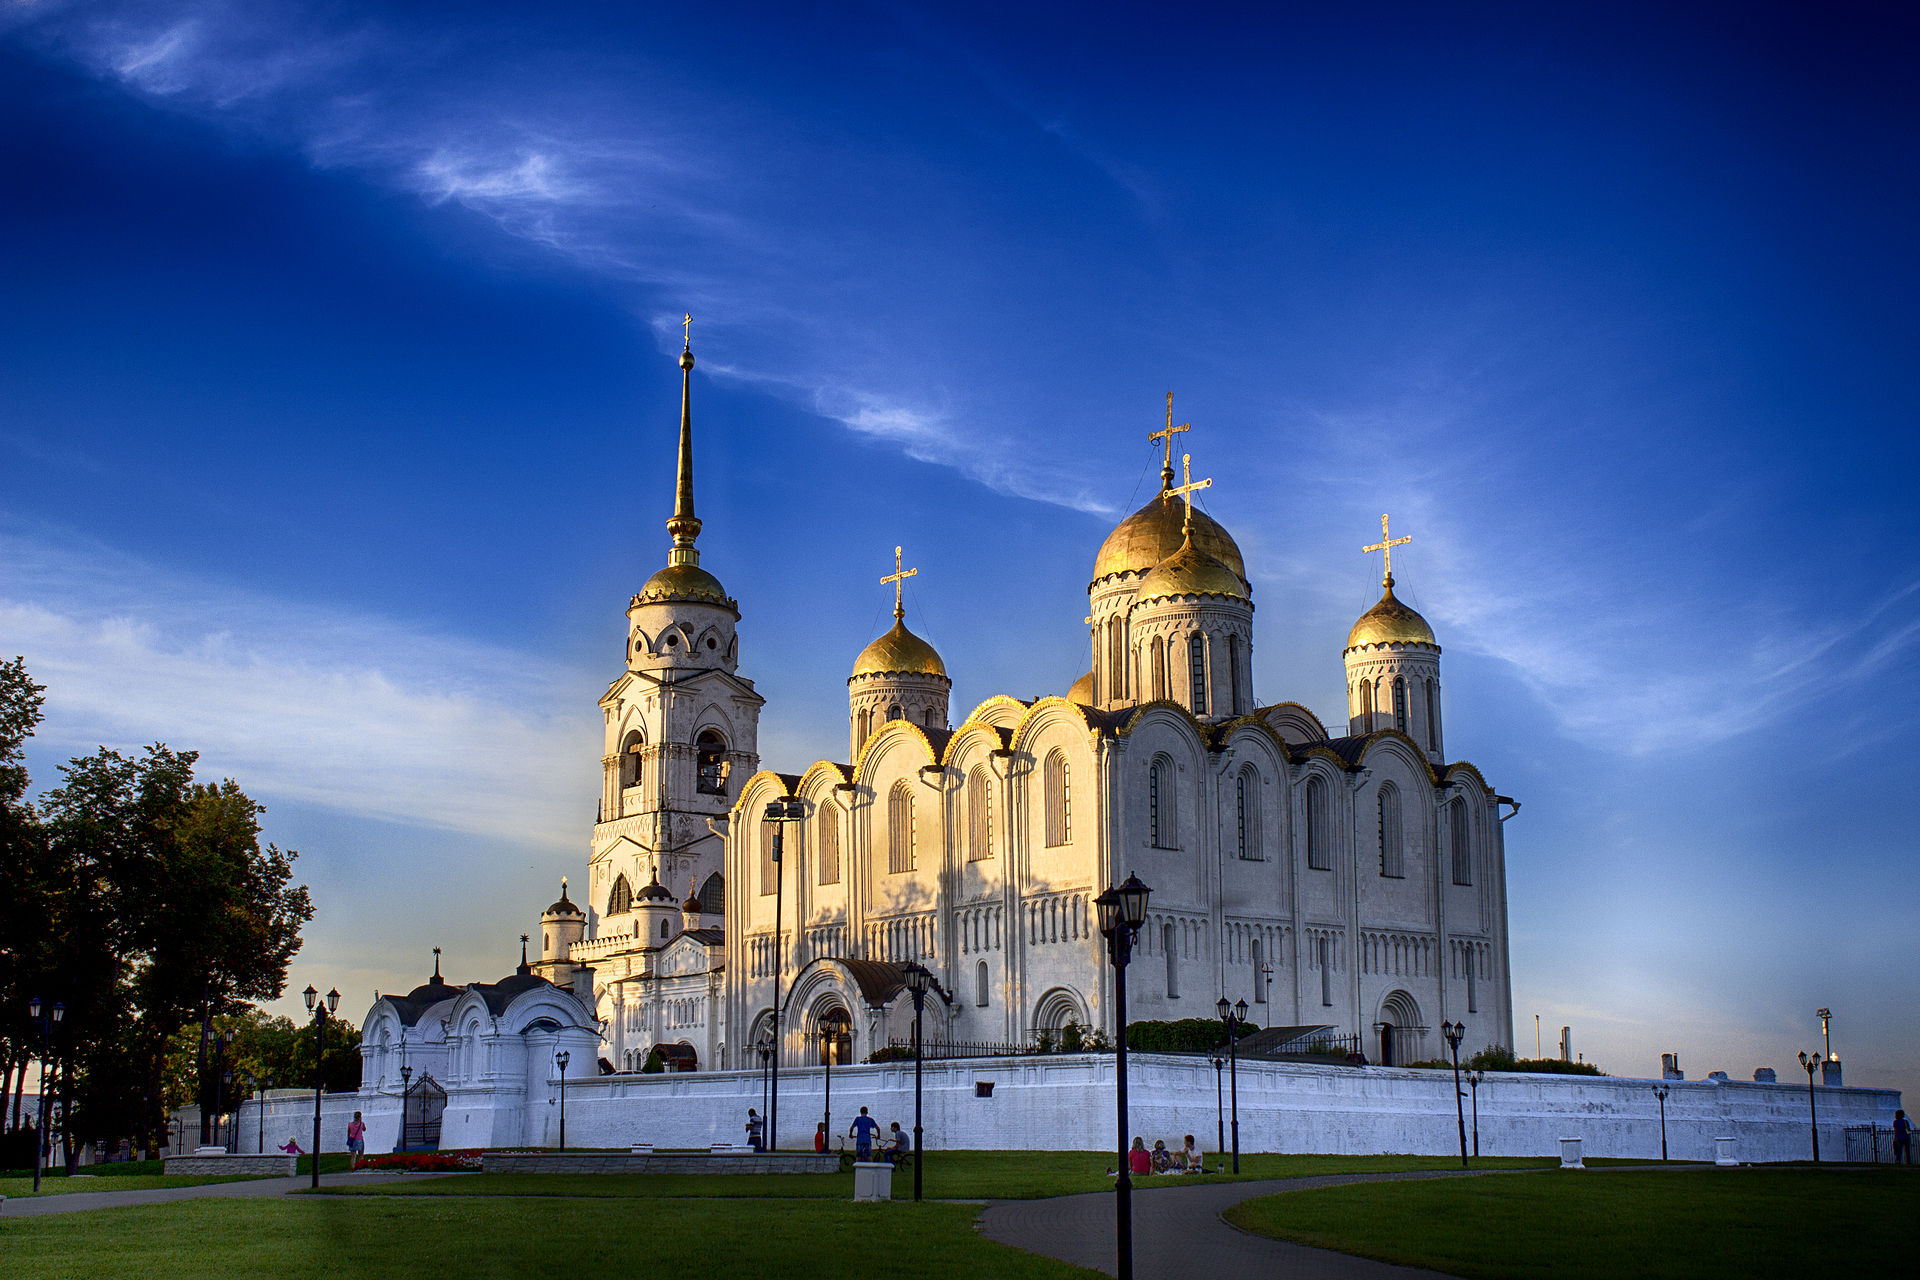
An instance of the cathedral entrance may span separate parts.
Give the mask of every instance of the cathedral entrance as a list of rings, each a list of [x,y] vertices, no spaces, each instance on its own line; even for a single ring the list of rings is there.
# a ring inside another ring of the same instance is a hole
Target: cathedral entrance
[[[1408,992],[1396,989],[1382,1000],[1378,1019],[1374,1025],[1378,1037],[1379,1051],[1378,1064],[1384,1066],[1395,1066],[1419,1059],[1421,1042],[1427,1029],[1421,1022],[1419,1007]]]
[[[817,1061],[822,1065],[847,1065],[852,1059],[851,1019],[837,1003],[815,1011],[816,1032],[813,1037],[818,1049]]]

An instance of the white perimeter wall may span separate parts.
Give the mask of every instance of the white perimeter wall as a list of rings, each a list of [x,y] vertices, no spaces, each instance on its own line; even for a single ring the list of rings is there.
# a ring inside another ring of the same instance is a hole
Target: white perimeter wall
[[[1242,1151],[1449,1154],[1459,1149],[1450,1071],[1326,1067],[1288,1062],[1239,1065],[1239,1112]],[[1108,1054],[927,1063],[924,1078],[924,1122],[928,1149],[1114,1149],[1114,1059]],[[1490,1156],[1557,1156],[1559,1138],[1582,1137],[1586,1156],[1656,1158],[1660,1155],[1659,1109],[1649,1080],[1491,1072],[1478,1091],[1480,1152]],[[746,1108],[762,1106],[761,1075],[756,1071],[614,1076],[568,1080],[568,1145],[617,1148],[648,1141],[659,1147],[704,1147],[716,1141],[743,1141]],[[1804,1085],[1674,1081],[1666,1104],[1669,1151],[1674,1159],[1711,1160],[1716,1136],[1734,1136],[1743,1162],[1809,1159],[1808,1093]],[[1129,1057],[1132,1133],[1173,1146],[1188,1132],[1208,1151],[1216,1147],[1215,1077],[1205,1058],[1135,1053]],[[833,1131],[843,1134],[863,1103],[884,1129],[892,1119],[912,1127],[914,1073],[911,1063],[839,1067],[832,1070]],[[1822,1154],[1832,1160],[1843,1152],[1847,1125],[1890,1125],[1900,1094],[1892,1089],[1818,1088]],[[557,1091],[543,1083],[522,1109],[495,1093],[486,1100],[495,1144],[555,1145],[558,1135]],[[822,1113],[822,1068],[784,1069],[780,1091],[781,1143],[808,1148]],[[326,1100],[325,1150],[343,1149],[345,1120],[357,1106],[367,1111],[370,1152],[391,1149],[399,1099],[334,1095]],[[277,1098],[269,1111],[268,1136],[283,1141],[295,1108],[282,1121]],[[311,1140],[311,1099],[308,1094],[301,1143]],[[992,1098],[976,1097],[976,1082],[993,1082]],[[448,1121],[463,1108],[457,1090],[449,1100]],[[443,1146],[465,1146],[451,1124]],[[243,1145],[253,1131],[243,1119]]]

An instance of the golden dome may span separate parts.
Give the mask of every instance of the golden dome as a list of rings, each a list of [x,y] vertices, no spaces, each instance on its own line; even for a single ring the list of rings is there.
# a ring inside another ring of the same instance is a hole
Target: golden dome
[[[1097,581],[1117,573],[1146,572],[1179,551],[1184,536],[1185,504],[1163,491],[1124,520],[1108,535],[1097,554],[1093,577]],[[1196,508],[1192,514],[1192,533],[1195,546],[1245,580],[1245,566],[1237,544],[1221,525]]]
[[[1094,687],[1093,674],[1090,670],[1075,681],[1066,695],[1068,700],[1083,705],[1092,705],[1094,700]]]
[[[931,645],[905,627],[903,617],[896,612],[896,621],[889,631],[871,643],[860,653],[853,667],[852,676],[891,674],[909,674],[947,678],[947,671],[941,658]]]
[[[1197,545],[1193,538],[1181,542],[1177,550],[1153,568],[1142,581],[1134,599],[1136,604],[1156,599],[1192,595],[1211,595],[1248,599],[1248,590],[1244,581],[1230,566]]]
[[[1398,600],[1392,591],[1393,581],[1390,576],[1385,580],[1383,597],[1356,621],[1350,632],[1347,643],[1347,649],[1368,645],[1391,643],[1422,644],[1437,647],[1436,639],[1428,623],[1419,613]]]
[[[649,578],[634,598],[634,604],[665,602],[692,602],[713,604],[730,609],[736,608],[735,602],[727,596],[722,586],[714,576],[695,564],[678,564],[664,567]]]

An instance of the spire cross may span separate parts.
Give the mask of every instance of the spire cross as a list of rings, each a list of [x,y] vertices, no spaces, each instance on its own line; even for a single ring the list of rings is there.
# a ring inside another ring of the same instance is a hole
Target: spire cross
[[[1163,486],[1170,485],[1173,476],[1172,461],[1172,450],[1174,435],[1190,431],[1190,423],[1185,423],[1175,426],[1173,422],[1173,393],[1169,392],[1166,397],[1167,401],[1167,425],[1163,430],[1150,433],[1148,438],[1150,443],[1164,442],[1165,450],[1165,459],[1163,465]]]
[[[895,615],[897,619],[904,617],[902,597],[902,585],[905,579],[917,575],[918,569],[902,569],[902,562],[903,547],[895,546],[896,572],[881,579],[883,584],[893,584],[896,589]]]
[[[686,313],[683,319],[684,341],[684,349],[690,350],[690,333],[691,317],[690,313]]]
[[[1171,487],[1168,491],[1169,496],[1182,497],[1186,504],[1185,528],[1190,528],[1192,515],[1193,501],[1192,492],[1212,486],[1212,479],[1193,480],[1191,474],[1191,454],[1182,454],[1183,484]]]
[[[1381,515],[1382,538],[1380,542],[1363,547],[1363,554],[1369,554],[1375,551],[1382,551],[1384,555],[1384,569],[1383,586],[1392,586],[1391,561],[1391,552],[1394,547],[1409,544],[1412,540],[1410,535],[1395,539],[1389,536],[1389,515],[1384,513]]]

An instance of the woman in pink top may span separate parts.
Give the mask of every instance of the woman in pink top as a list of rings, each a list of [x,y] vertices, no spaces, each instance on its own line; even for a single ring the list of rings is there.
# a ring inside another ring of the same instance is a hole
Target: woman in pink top
[[[1128,1154],[1129,1171],[1135,1175],[1148,1175],[1151,1171],[1151,1158],[1142,1138],[1136,1137]]]

